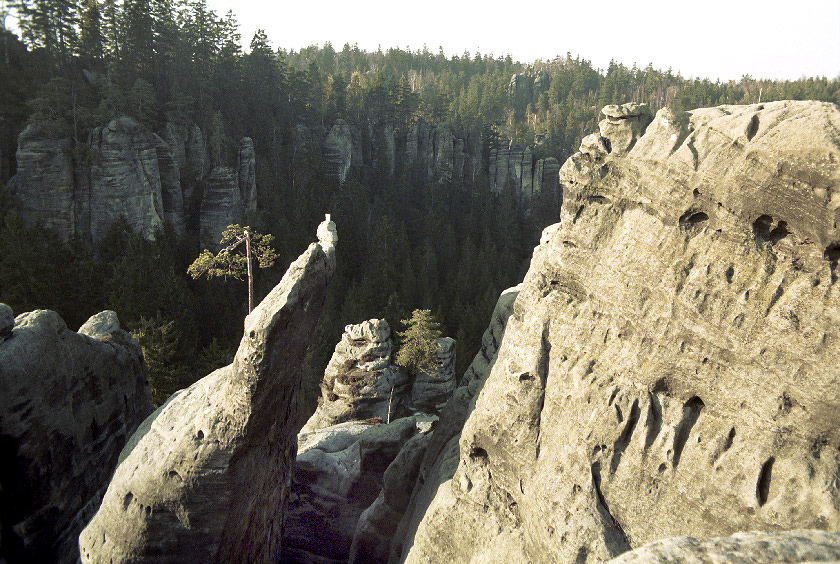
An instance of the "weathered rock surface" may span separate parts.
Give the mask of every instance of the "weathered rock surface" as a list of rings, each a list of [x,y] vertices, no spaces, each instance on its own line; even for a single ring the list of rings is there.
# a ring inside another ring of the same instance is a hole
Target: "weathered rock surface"
[[[422,371],[416,375],[411,387],[410,407],[414,411],[437,413],[450,398],[456,387],[456,377],[455,373],[456,351],[455,340],[449,337],[444,337],[437,340],[437,365],[434,371]]]
[[[352,162],[353,150],[353,142],[351,130],[348,124],[343,119],[338,119],[331,129],[324,142],[324,158],[326,165],[327,175],[343,183],[350,168]]]
[[[798,530],[781,533],[739,533],[729,537],[721,537],[709,539],[698,539],[690,537],[681,537],[664,539],[626,553],[610,561],[610,564],[662,564],[678,562],[689,564],[710,564],[720,562],[736,562],[740,564],[772,564],[818,562],[840,562],[840,533],[815,530]]]
[[[390,545],[392,537],[397,529],[411,498],[411,494],[419,472],[424,453],[433,433],[422,433],[416,435],[406,442],[396,457],[387,468],[382,478],[382,489],[376,499],[360,516],[356,525],[347,562],[351,564],[387,564],[390,553]]]
[[[289,268],[281,281],[245,320],[245,331],[233,363],[206,376],[189,388],[176,393],[141,425],[121,454],[119,464],[98,513],[81,534],[79,541],[83,562],[277,562],[280,556],[283,514],[295,452],[295,428],[301,363],[325,299],[327,285],[336,265],[320,244],[313,243]]]
[[[380,524],[372,515],[365,520],[365,529],[357,532],[359,543],[376,546],[372,538],[391,536],[389,562],[399,562],[418,534],[421,538],[426,532],[418,530],[425,515],[438,510],[430,507],[438,492],[446,491],[458,465],[458,440],[468,415],[496,360],[496,354],[504,336],[506,324],[513,311],[513,305],[520,289],[518,285],[502,293],[494,309],[489,326],[483,335],[481,348],[466,371],[458,388],[441,411],[439,420],[424,451],[422,459],[416,471],[418,476],[408,503],[402,510],[402,517],[395,532],[385,523]],[[404,474],[411,472],[412,465],[405,464]],[[377,554],[376,548],[369,548],[366,554]],[[386,504],[387,509],[392,508],[395,504]]]
[[[100,241],[112,224],[122,216],[126,219],[129,225],[147,238],[153,238],[155,231],[162,228],[164,211],[162,197],[161,178],[158,162],[155,136],[129,116],[112,120],[108,125],[92,130],[89,146],[96,158],[91,159],[88,202],[86,206],[89,211],[89,233],[92,241]]]
[[[91,131],[86,149],[74,150],[70,138],[55,138],[44,124],[30,124],[19,137],[17,174],[11,183],[23,219],[28,222],[41,221],[44,225],[56,229],[64,239],[77,238],[97,244],[116,220],[122,215],[130,226],[149,239],[167,222],[179,233],[187,229],[208,229],[215,240],[230,223],[242,223],[256,212],[255,159],[253,142],[248,138],[242,138],[235,168],[217,167],[209,172],[203,136],[198,126],[172,122],[166,124],[159,137],[129,117],[121,117]]]
[[[321,386],[322,395],[317,409],[300,431],[305,433],[353,420],[363,420],[375,418],[386,422],[405,414],[407,400],[410,390],[410,381],[405,372],[392,363],[394,347],[388,322],[383,319],[371,319],[360,324],[348,325],[327,366]]]
[[[643,133],[652,119],[652,115],[647,105],[634,103],[621,105],[609,105],[601,109],[606,118],[599,122],[600,137],[610,140],[611,145],[610,150],[615,155],[625,154],[630,150],[636,141]]]
[[[219,235],[231,224],[240,223],[243,216],[243,204],[238,183],[238,172],[228,167],[214,167],[204,181],[204,189],[200,212],[200,221],[201,231],[212,235],[214,244],[220,239]]]
[[[57,138],[44,129],[44,124],[34,123],[28,125],[18,137],[18,149],[16,154],[17,172],[11,183],[12,189],[18,200],[21,217],[32,222],[41,221],[44,226],[54,229],[68,238],[72,234],[76,233],[77,223],[74,171],[71,140],[67,138]]]
[[[355,529],[361,515],[376,499],[383,485],[383,474],[407,442],[421,432],[429,428],[427,417],[416,415],[399,419],[389,424],[372,424],[368,422],[350,421],[299,435],[298,455],[293,470],[291,491],[284,524],[283,555],[281,562],[290,564],[327,563],[343,564],[347,562]]]
[[[0,472],[0,514],[2,518],[2,538],[0,542],[0,560],[7,562],[40,562],[75,563],[78,558],[78,535],[97,508],[116,464],[119,453],[130,435],[153,409],[146,369],[139,346],[120,326],[114,312],[103,312],[93,317],[77,332],[71,331],[54,311],[40,310],[22,314],[11,321],[12,310],[0,303],[0,458],[3,462]]]
[[[708,108],[677,115],[663,110],[624,154],[627,130],[607,128],[608,139],[591,139],[561,170],[564,199],[560,223],[545,229],[518,297],[493,369],[461,434],[456,476],[439,488],[415,534],[403,538],[403,562],[602,562],[654,540],[677,536],[716,537],[745,530],[840,529],[840,393],[837,363],[840,354],[840,287],[837,270],[840,256],[840,111],[836,105],[810,102],[776,102],[763,105]],[[442,454],[435,463],[453,464]]]

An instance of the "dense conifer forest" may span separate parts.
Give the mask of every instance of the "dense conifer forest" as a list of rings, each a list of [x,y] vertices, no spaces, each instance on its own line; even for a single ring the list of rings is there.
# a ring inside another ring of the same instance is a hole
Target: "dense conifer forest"
[[[88,131],[126,114],[155,132],[173,118],[197,124],[205,133],[211,162],[227,162],[243,135],[252,138],[256,147],[259,220],[255,227],[274,236],[279,265],[257,274],[257,300],[278,282],[283,270],[312,240],[325,211],[333,214],[339,230],[338,269],[307,368],[308,403],[312,401],[324,367],[345,324],[384,316],[394,328],[416,308],[432,309],[446,334],[457,339],[459,376],[472,360],[499,292],[521,280],[542,228],[559,220],[559,210],[554,200],[536,200],[525,205],[510,193],[493,194],[485,174],[471,181],[432,182],[412,167],[398,162],[393,176],[375,164],[352,172],[341,185],[325,176],[323,148],[300,142],[303,131],[331,125],[340,117],[358,129],[388,124],[399,134],[418,122],[449,123],[455,130],[481,139],[485,171],[491,149],[513,141],[532,148],[535,158],[553,157],[562,163],[597,126],[600,108],[609,103],[647,102],[654,111],[666,105],[674,110],[784,99],[813,99],[840,103],[840,79],[812,78],[781,82],[745,77],[732,83],[688,78],[667,71],[612,62],[607,69],[596,69],[584,57],[569,55],[528,63],[478,53],[447,56],[442,52],[391,49],[366,52],[353,45],[276,49],[263,31],[242,40],[234,14],[216,15],[203,0],[39,0],[10,3],[20,18],[20,35],[0,29],[0,187],[14,177],[16,139],[27,123],[36,122],[54,134],[72,137],[80,159]],[[229,360],[240,336],[247,301],[244,283],[190,279],[186,269],[200,251],[200,234],[163,231],[151,242],[118,221],[96,250],[82,241],[65,242],[42,226],[22,224],[9,189],[0,190],[0,298],[18,313],[38,308],[55,309],[73,329],[101,309],[113,309],[144,346],[157,402]],[[518,74],[533,79],[519,88]]]

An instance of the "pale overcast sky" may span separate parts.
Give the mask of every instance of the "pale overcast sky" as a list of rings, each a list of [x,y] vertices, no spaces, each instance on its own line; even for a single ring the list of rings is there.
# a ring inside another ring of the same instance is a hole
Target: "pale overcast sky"
[[[395,47],[417,51],[425,45],[435,54],[441,45],[447,55],[479,52],[496,56],[510,54],[516,61],[531,62],[569,53],[590,60],[596,68],[605,69],[611,58],[628,66],[653,64],[655,68],[679,71],[683,76],[728,80],[749,74],[755,78],[795,79],[804,76],[840,77],[840,0],[757,1],[725,0],[704,0],[692,2],[651,0],[633,1],[597,0],[593,2],[555,0],[548,2],[419,0],[404,2],[393,0],[328,0],[287,2],[276,0],[208,0],[208,6],[222,16],[232,9],[239,22],[243,45],[247,49],[255,29],[264,28],[274,48],[296,49],[329,41],[338,52],[346,42],[366,50]]]

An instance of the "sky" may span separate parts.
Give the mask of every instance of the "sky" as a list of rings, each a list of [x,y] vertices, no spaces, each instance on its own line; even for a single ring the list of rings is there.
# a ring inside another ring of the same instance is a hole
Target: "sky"
[[[497,2],[466,0],[425,0],[402,2],[394,0],[298,0],[291,2],[276,0],[207,0],[208,6],[222,16],[232,9],[239,23],[245,50],[258,27],[265,30],[274,49],[298,50],[309,45],[330,43],[339,52],[345,43],[370,51],[395,47],[417,51],[426,47],[435,54],[441,46],[448,56],[468,52],[510,57],[524,63],[569,54],[590,60],[595,68],[606,69],[612,58],[626,66],[650,64],[661,71],[670,68],[685,77],[736,80],[747,74],[755,78],[788,79],[817,76],[840,77],[840,0],[757,1],[727,0],[705,0],[692,2],[648,0],[600,0],[593,2],[553,0],[541,6],[539,2]]]

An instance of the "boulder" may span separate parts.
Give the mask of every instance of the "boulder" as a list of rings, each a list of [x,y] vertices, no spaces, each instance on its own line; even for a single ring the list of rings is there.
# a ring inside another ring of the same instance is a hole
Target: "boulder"
[[[455,340],[448,337],[444,337],[437,340],[437,367],[430,371],[422,371],[417,375],[412,383],[410,405],[412,410],[430,413],[436,413],[448,401],[456,387],[455,362],[456,357]]]
[[[394,562],[605,562],[633,548],[670,536],[717,537],[750,530],[840,529],[840,409],[836,359],[840,357],[840,290],[837,267],[840,244],[840,195],[830,187],[840,185],[840,108],[818,102],[774,102],[761,105],[707,108],[676,115],[661,111],[627,151],[614,137],[590,140],[559,172],[564,198],[560,223],[546,229],[534,254],[493,368],[459,437],[456,475],[438,488],[415,533],[402,537],[403,552]],[[447,450],[435,462],[439,468],[454,463]],[[607,118],[623,120],[619,110]]]
[[[197,561],[275,563],[280,557],[283,515],[295,453],[298,398],[303,358],[318,321],[334,266],[334,255],[326,253],[320,244],[313,243],[289,268],[281,281],[245,319],[243,337],[233,363],[216,371],[175,394],[143,423],[120,455],[120,461],[97,514],[79,536],[82,562],[193,562]]]
[[[691,537],[679,537],[660,540],[626,553],[610,561],[610,564],[667,564],[675,562],[683,562],[701,564],[710,564],[720,562],[736,562],[740,564],[766,564],[836,562],[840,561],[840,533],[815,530],[799,530],[790,532],[772,533],[763,532],[739,533],[731,536],[706,539],[698,539]]]
[[[376,499],[383,485],[383,474],[407,442],[424,428],[422,415],[397,419],[390,424],[350,421],[299,435],[298,455],[293,468],[291,490],[285,516],[282,564],[346,563],[360,516]]]
[[[359,324],[348,325],[327,366],[321,386],[322,394],[317,408],[300,432],[308,432],[353,420],[377,419],[386,422],[404,414],[410,383],[408,376],[392,362],[394,348],[388,323],[383,319],[372,319]]]
[[[0,542],[0,560],[8,562],[49,562],[73,564],[79,559],[78,534],[97,509],[125,442],[153,408],[146,370],[139,345],[120,327],[115,312],[103,312],[91,318],[77,333],[69,329],[59,315],[53,311],[39,310],[19,315],[16,320],[11,320],[12,309],[0,303],[0,457],[4,462],[0,474],[0,514],[2,518],[2,538]]]

